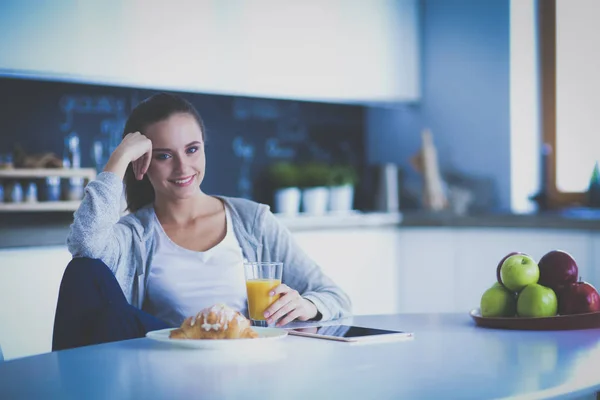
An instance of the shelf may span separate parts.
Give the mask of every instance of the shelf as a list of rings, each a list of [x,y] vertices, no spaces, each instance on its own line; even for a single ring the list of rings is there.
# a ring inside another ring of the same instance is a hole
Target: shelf
[[[73,211],[77,210],[81,202],[81,201],[51,201],[46,202],[24,203],[0,203],[0,212],[43,212],[66,211]]]
[[[36,169],[20,168],[13,169],[0,169],[0,180],[5,179],[36,179],[52,177],[67,178],[73,178],[77,177],[82,178],[88,182],[96,178],[96,170],[92,168],[71,169],[59,168]],[[78,200],[76,201],[40,201],[31,203],[25,202],[18,203],[0,202],[0,213],[7,212],[67,212],[76,211],[82,201]],[[4,191],[8,190],[5,186]]]
[[[18,168],[12,169],[0,169],[0,179],[5,178],[35,178],[58,177],[68,178],[73,177],[82,177],[92,181],[96,176],[96,170],[92,168],[71,169],[59,168],[36,169]]]

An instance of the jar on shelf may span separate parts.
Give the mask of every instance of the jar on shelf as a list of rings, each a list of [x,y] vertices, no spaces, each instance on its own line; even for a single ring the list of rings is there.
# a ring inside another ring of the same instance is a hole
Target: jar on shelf
[[[69,179],[65,198],[70,201],[75,201],[83,199],[84,189],[84,178],[78,177],[73,177]]]
[[[26,193],[25,196],[25,202],[30,203],[34,203],[38,201],[38,194],[37,187],[36,183],[32,182],[30,182],[27,187]]]
[[[18,182],[15,182],[12,186],[10,193],[10,202],[15,203],[19,203],[23,202],[23,195],[24,197],[22,185]]]
[[[60,177],[56,176],[47,177],[45,181],[46,189],[46,195],[45,197],[46,201],[60,201],[61,187],[61,181]]]

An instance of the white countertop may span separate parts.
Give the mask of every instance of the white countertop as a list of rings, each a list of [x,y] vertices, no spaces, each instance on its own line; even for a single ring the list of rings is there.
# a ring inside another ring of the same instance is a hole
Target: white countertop
[[[304,230],[334,229],[337,228],[355,228],[370,227],[393,226],[399,225],[402,221],[402,213],[398,212],[393,213],[385,212],[366,212],[352,211],[354,212],[332,213],[321,215],[315,215],[299,214],[296,216],[287,216],[279,214],[275,214],[278,219],[289,229],[293,231]]]
[[[198,398],[215,399],[230,398],[267,399],[352,399],[359,398],[382,399],[497,399],[510,397],[515,399],[567,398],[591,394],[600,389],[600,376],[597,369],[600,364],[600,329],[576,331],[519,331],[495,330],[476,327],[467,313],[455,314],[421,314],[361,316],[344,321],[356,325],[409,331],[414,332],[414,339],[400,342],[359,345],[316,339],[288,336],[270,346],[244,352],[186,349],[144,338],[51,353],[0,363],[0,398],[12,399],[29,398],[117,399],[123,398],[164,399]]]

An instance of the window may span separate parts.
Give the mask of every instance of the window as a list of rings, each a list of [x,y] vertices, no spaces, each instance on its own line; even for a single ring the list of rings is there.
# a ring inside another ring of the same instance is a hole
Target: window
[[[536,0],[511,0],[510,7],[510,158],[511,211],[515,213],[530,213],[536,210],[535,204],[530,198],[539,191],[540,183],[540,162],[537,156],[540,152],[539,94],[537,53],[536,16]]]

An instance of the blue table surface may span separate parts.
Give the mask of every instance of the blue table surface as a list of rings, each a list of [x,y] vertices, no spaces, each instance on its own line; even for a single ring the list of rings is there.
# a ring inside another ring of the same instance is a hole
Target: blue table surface
[[[600,391],[600,329],[573,331],[517,331],[488,329],[475,326],[469,315],[465,314],[417,314],[360,316],[333,322],[414,332],[414,339],[406,341],[357,345],[326,340],[288,336],[269,345],[240,351],[195,349],[187,349],[145,338],[85,347],[23,358],[0,363],[0,399],[41,398],[88,399],[172,399],[185,397],[218,399],[225,398],[294,399],[318,398],[423,399],[572,398]]]

